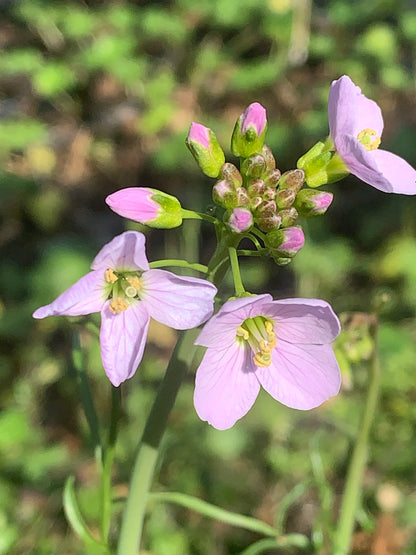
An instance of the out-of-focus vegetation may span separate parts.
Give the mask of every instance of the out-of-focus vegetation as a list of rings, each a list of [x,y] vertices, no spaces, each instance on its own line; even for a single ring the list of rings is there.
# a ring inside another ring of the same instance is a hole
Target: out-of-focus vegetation
[[[385,122],[383,146],[403,156],[416,166],[416,13],[410,1],[206,0],[175,0],[155,2],[14,0],[0,3],[0,240],[1,250],[0,329],[0,553],[45,555],[85,553],[67,525],[62,510],[62,488],[67,475],[75,474],[83,511],[90,524],[97,519],[98,484],[94,455],[73,374],[71,343],[75,325],[88,352],[86,363],[104,433],[109,417],[110,386],[101,367],[97,338],[78,321],[61,318],[32,321],[32,310],[50,301],[83,274],[100,247],[128,224],[109,211],[104,202],[105,195],[125,186],[151,186],[178,196],[183,206],[203,210],[210,206],[210,181],[200,175],[183,142],[193,120],[212,127],[226,149],[236,117],[250,102],[259,101],[267,108],[269,124],[268,141],[283,171],[294,167],[298,157],[327,133],[327,98],[330,82],[346,73],[382,106]],[[416,486],[414,478],[416,409],[416,234],[416,198],[383,194],[351,178],[330,187],[336,197],[326,217],[304,223],[307,244],[289,268],[244,263],[248,288],[255,292],[271,291],[275,296],[317,296],[330,301],[337,312],[379,310],[382,389],[374,430],[354,553],[416,553]],[[155,490],[181,491],[269,522],[280,518],[284,530],[325,536],[329,520],[336,515],[352,438],[357,430],[367,378],[365,337],[349,329],[337,345],[346,385],[338,398],[309,413],[294,412],[262,394],[250,414],[229,431],[219,433],[198,420],[192,406],[192,375],[182,389],[164,443]],[[149,554],[238,554],[258,536],[210,521],[182,508],[156,503],[150,506],[145,542]],[[117,495],[124,496],[134,453],[150,404],[173,345],[175,333],[153,326],[143,362],[134,378],[123,386],[123,419],[114,475]],[[191,262],[198,258],[198,229],[188,222],[172,232],[147,231],[149,258],[174,258],[180,248]],[[287,494],[297,487],[286,516],[281,513]],[[111,535],[116,538],[119,524],[115,518]]]

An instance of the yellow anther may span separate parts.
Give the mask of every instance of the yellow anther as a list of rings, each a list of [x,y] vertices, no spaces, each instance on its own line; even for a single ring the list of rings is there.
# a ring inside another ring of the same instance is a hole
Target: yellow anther
[[[265,326],[266,332],[269,334],[273,334],[274,336],[273,325],[271,322],[266,320],[264,324]]]
[[[121,297],[117,297],[110,302],[109,307],[113,314],[118,314],[122,312],[127,309],[130,305],[129,304],[126,300]]]
[[[245,329],[243,327],[239,326],[237,330],[237,336],[242,337],[243,337],[244,340],[248,340],[249,338],[249,332]]]
[[[128,277],[127,279],[128,283],[138,291],[140,290],[142,286],[141,282],[139,278],[135,276],[131,277]]]
[[[362,145],[363,145],[365,149],[369,151],[374,150],[378,148],[381,142],[380,138],[377,134],[375,130],[369,128],[365,128],[357,134],[357,138]]]
[[[266,367],[270,366],[271,362],[271,357],[270,355],[266,355],[259,352],[253,357],[253,361],[257,367]]]
[[[118,279],[117,275],[114,272],[111,268],[110,268],[105,271],[105,281],[108,283],[115,283]]]
[[[259,343],[260,348],[260,352],[263,354],[270,354],[272,350],[268,343],[264,340],[262,339]]]

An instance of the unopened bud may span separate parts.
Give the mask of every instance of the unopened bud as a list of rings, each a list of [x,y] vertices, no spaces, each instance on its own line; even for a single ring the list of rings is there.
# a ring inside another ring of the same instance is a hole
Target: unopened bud
[[[264,181],[260,179],[255,179],[249,184],[247,189],[250,196],[250,197],[258,195],[263,195],[266,189],[266,186]]]
[[[228,225],[234,232],[238,233],[242,233],[246,231],[252,227],[253,223],[253,218],[252,214],[250,210],[245,208],[236,207],[230,213],[226,213],[225,220]]]
[[[254,211],[264,202],[262,197],[258,196],[256,197],[251,197],[250,205],[252,210],[254,210]]]
[[[262,177],[266,170],[266,163],[263,157],[259,154],[254,154],[248,158],[242,163],[241,168],[242,173],[247,176],[257,178]]]
[[[269,217],[263,217],[263,216],[256,219],[257,224],[260,230],[267,233],[267,232],[278,229],[280,227],[281,223],[281,216],[275,213]]]
[[[269,170],[274,170],[276,167],[276,162],[272,152],[270,148],[266,145],[264,145],[262,149],[261,153],[264,158],[266,162],[266,165]]]
[[[259,217],[269,217],[276,213],[276,203],[272,200],[268,200],[266,201],[262,201],[258,207],[257,208],[256,213],[257,213]]]
[[[281,177],[281,173],[279,169],[275,169],[271,171],[264,178],[267,185],[271,187],[276,187],[277,183],[278,184]]]
[[[247,191],[244,187],[239,187],[236,189],[237,197],[237,206],[248,206],[250,203],[250,199],[249,195]]]
[[[296,255],[296,254],[304,245],[305,238],[302,229],[299,227],[290,227],[268,232],[265,238],[265,246],[270,249],[270,252],[273,258],[290,258]]]
[[[222,178],[226,180],[232,184],[236,187],[240,186],[243,181],[241,174],[235,165],[231,163],[225,162],[221,168],[221,174]]]
[[[292,226],[298,217],[298,213],[296,209],[292,206],[291,208],[285,209],[279,211],[279,214],[282,220],[282,227],[288,227]]]
[[[281,177],[279,183],[279,189],[283,190],[284,189],[292,189],[296,192],[301,189],[305,181],[305,172],[299,168],[294,170],[290,170],[284,173]]]
[[[271,200],[275,199],[276,195],[277,192],[275,188],[269,187],[267,187],[264,193],[264,197],[267,199]]]
[[[216,137],[212,130],[198,123],[192,123],[186,140],[186,144],[203,172],[210,177],[217,177],[221,168],[225,161],[225,157]]]
[[[329,192],[315,190],[313,189],[304,189],[298,192],[294,205],[300,215],[304,217],[318,216],[324,214],[332,202],[333,198],[333,194]]]
[[[238,119],[235,125],[231,141],[231,149],[234,155],[246,158],[255,153],[261,152],[263,145],[267,126],[266,111],[261,104],[256,102],[249,105],[245,111]]]
[[[214,202],[219,205],[223,207],[228,209],[233,208],[237,205],[237,193],[235,187],[230,183],[226,180],[221,180],[214,185],[212,193],[212,197]]]
[[[130,187],[118,191],[106,197],[106,202],[113,211],[122,216],[143,224],[156,228],[172,228],[180,226],[182,222],[182,208],[177,198],[155,189],[135,187]]]
[[[305,172],[305,177],[307,184],[311,187],[315,188],[325,184],[333,183],[341,179],[349,174],[348,169],[339,154],[335,149],[332,139],[329,136],[325,141],[321,141],[317,143],[304,155],[298,160],[297,164],[298,168],[302,168]]]
[[[281,190],[278,190],[275,197],[276,204],[278,208],[282,209],[286,209],[290,207],[293,203],[296,197],[296,192],[292,189],[285,189]]]

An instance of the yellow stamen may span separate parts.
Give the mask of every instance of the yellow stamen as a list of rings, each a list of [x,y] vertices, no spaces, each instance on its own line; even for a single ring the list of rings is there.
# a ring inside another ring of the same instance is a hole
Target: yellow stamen
[[[114,272],[111,268],[110,268],[105,271],[105,281],[108,283],[115,283],[118,279],[117,275]]]
[[[271,362],[271,356],[269,355],[263,355],[265,354],[259,352],[253,357],[253,361],[257,367],[266,367],[270,366]]]
[[[267,367],[271,365],[272,359],[272,352],[277,343],[272,322],[260,316],[252,319],[245,320],[242,325],[237,328],[237,337],[241,337],[244,341],[247,341],[254,354],[253,361],[257,367]]]
[[[138,277],[134,276],[135,277],[128,277],[127,279],[128,283],[138,291],[142,288],[142,284],[140,279]]]
[[[243,337],[244,340],[248,340],[249,336],[249,332],[247,330],[240,326],[237,330],[237,336],[242,337]]]
[[[365,128],[357,134],[357,139],[363,144],[364,148],[369,151],[377,149],[381,142],[381,138],[377,135],[375,130],[369,128]]]
[[[125,310],[130,306],[128,302],[121,297],[117,297],[110,302],[109,307],[113,314],[118,314]]]

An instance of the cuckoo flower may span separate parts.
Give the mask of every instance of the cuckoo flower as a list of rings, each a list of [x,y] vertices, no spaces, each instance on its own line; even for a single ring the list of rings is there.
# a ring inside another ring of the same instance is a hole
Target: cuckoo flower
[[[289,407],[306,410],[316,407],[330,397],[338,393],[340,386],[340,371],[330,344],[340,331],[339,321],[328,304],[322,300],[310,299],[289,299],[274,301],[269,294],[228,300],[221,309],[203,328],[196,342],[208,348],[197,371],[194,404],[199,417],[219,429],[228,429],[251,408],[262,386],[272,397]]]
[[[145,251],[145,236],[139,232],[129,231],[116,237],[102,248],[91,265],[92,271],[83,277],[51,303],[36,310],[32,316],[39,318],[55,315],[75,316],[101,312],[101,322],[100,341],[103,366],[112,384],[116,386],[133,375],[142,358],[145,345],[150,317],[175,329],[188,329],[198,326],[209,318],[213,311],[213,300],[216,293],[216,287],[204,280],[190,277],[179,277],[170,272],[157,269],[149,269]]]
[[[348,170],[363,181],[382,191],[405,194],[416,194],[416,170],[400,157],[387,151],[378,148],[383,130],[383,120],[380,108],[374,101],[366,98],[348,76],[344,76],[332,83],[330,90],[328,107],[330,134],[337,150]]]

